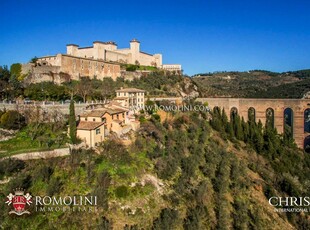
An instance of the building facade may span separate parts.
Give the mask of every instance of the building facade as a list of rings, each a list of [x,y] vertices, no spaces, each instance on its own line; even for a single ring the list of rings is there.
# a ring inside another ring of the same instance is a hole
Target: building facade
[[[77,127],[77,137],[79,138],[90,147],[94,147],[99,143],[103,141],[105,137],[105,126],[104,128],[105,123],[103,122],[95,122],[79,121],[79,123]]]
[[[162,65],[162,54],[154,54],[154,55],[144,52],[140,51],[140,42],[136,39],[130,40],[130,48],[118,49],[116,42],[105,42],[97,41],[93,42],[93,46],[87,47],[80,47],[75,44],[67,44],[67,55],[84,58],[87,58],[96,60],[100,60],[108,62],[113,62],[131,64],[137,64],[147,66],[154,66],[160,68]]]
[[[116,90],[116,97],[113,99],[118,102],[123,106],[127,108],[132,108],[135,110],[137,110],[137,108],[144,108],[145,98],[145,91],[140,89],[134,88],[122,88],[118,90]]]
[[[164,64],[163,66],[162,64],[162,69],[172,72],[174,71],[174,72],[178,73],[182,73],[182,66],[179,64]]]
[[[110,103],[102,107],[87,109],[84,113],[79,116],[79,121],[77,127],[77,136],[90,147],[95,147],[100,143],[105,140],[106,137],[113,133],[120,137],[125,134],[133,130],[137,130],[140,126],[140,122],[136,121],[136,119],[129,114],[129,110],[121,106],[114,103]]]

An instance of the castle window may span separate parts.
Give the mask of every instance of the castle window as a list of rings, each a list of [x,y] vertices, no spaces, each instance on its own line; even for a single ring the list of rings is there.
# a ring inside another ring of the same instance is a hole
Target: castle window
[[[94,123],[96,121],[94,117],[93,119]]]

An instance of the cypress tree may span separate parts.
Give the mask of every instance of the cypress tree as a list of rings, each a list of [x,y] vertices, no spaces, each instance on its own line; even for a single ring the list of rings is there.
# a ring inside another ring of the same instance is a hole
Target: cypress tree
[[[69,133],[71,141],[72,144],[76,144],[77,140],[76,135],[76,129],[77,131],[76,122],[75,112],[74,101],[72,100],[70,101],[69,116]]]

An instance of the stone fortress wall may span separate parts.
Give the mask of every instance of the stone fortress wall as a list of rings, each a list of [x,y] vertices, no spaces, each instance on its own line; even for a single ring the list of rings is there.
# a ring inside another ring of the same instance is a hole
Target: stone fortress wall
[[[96,60],[87,58],[83,58],[62,54],[58,54],[54,56],[48,56],[39,58],[36,65],[30,63],[23,65],[22,70],[22,74],[31,73],[27,79],[29,83],[36,83],[44,81],[52,81],[58,84],[70,80],[78,80],[82,77],[87,76],[91,78],[96,78],[101,80],[106,77],[110,77],[115,80],[116,78],[121,76],[121,69],[119,64],[106,62],[100,60]]]

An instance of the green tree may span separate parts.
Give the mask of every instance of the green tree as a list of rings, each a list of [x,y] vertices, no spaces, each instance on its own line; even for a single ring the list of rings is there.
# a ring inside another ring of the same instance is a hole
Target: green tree
[[[15,63],[11,65],[10,68],[11,75],[15,75],[18,79],[21,74],[22,67],[20,63]]]
[[[25,124],[25,119],[18,111],[10,110],[2,114],[0,121],[0,126],[6,129],[21,129]]]
[[[74,102],[72,99],[70,103],[69,120],[69,131],[71,142],[71,143],[75,144],[77,143],[76,130],[77,130],[76,123],[75,111]]]
[[[177,210],[165,208],[166,209],[161,210],[160,216],[154,220],[152,228],[154,230],[164,230],[175,229],[176,225],[178,221],[179,215]]]

